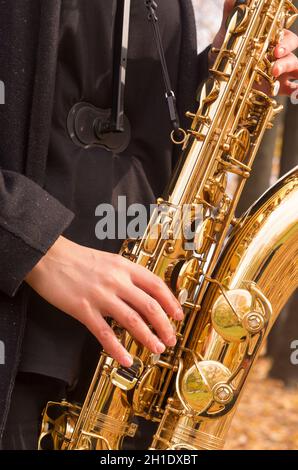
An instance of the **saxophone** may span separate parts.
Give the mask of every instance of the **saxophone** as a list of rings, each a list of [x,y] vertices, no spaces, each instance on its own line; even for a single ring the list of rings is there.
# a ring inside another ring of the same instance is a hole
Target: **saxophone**
[[[113,324],[114,332],[135,360],[131,368],[123,368],[103,351],[83,405],[50,402],[45,409],[39,443],[39,449],[74,450],[121,450],[124,438],[134,436],[137,426],[133,417],[138,416],[157,423],[157,430],[150,448],[158,450],[207,449],[221,449],[248,376],[263,343],[280,311],[298,285],[298,167],[277,183],[238,220],[235,216],[236,209],[265,131],[273,126],[274,118],[282,109],[272,97],[278,93],[278,83],[272,77],[272,52],[285,28],[289,28],[298,16],[298,11],[290,0],[238,0],[227,24],[227,32],[222,48],[213,51],[217,57],[209,77],[200,89],[198,112],[186,114],[191,121],[190,129],[184,132],[183,154],[163,199],[159,199],[154,213],[142,239],[125,242],[121,254],[131,260],[149,269],[167,283],[184,308],[185,318],[182,322],[173,322],[177,333],[177,345],[158,356],[151,353],[117,325]],[[260,91],[260,83],[267,83],[268,93]],[[230,184],[231,174],[234,182]]]

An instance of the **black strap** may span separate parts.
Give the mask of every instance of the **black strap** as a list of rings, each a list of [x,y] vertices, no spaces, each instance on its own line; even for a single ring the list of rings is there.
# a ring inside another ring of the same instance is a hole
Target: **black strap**
[[[124,97],[126,78],[129,33],[130,21],[131,0],[118,0],[114,28],[114,52],[113,75],[113,85],[112,89],[113,91],[111,119],[111,126],[114,131],[123,131],[124,125]]]
[[[112,88],[113,92],[111,116],[109,121],[105,123],[101,122],[99,133],[115,132],[119,132],[123,131],[124,124],[124,100],[127,59],[130,18],[131,0],[117,0],[117,6],[114,30],[114,48],[113,71],[113,84]],[[165,95],[168,105],[170,118],[176,138],[180,135],[180,121],[177,109],[175,94],[172,88],[161,37],[156,11],[158,7],[157,3],[152,0],[145,0],[145,6],[149,11],[148,20],[152,23],[155,40],[161,64],[165,87],[166,91]]]
[[[160,30],[156,13],[158,7],[157,3],[153,0],[145,0],[145,6],[149,11],[148,20],[152,23],[153,27],[154,35],[155,40],[160,59],[166,92],[165,96],[168,104],[171,122],[176,136],[180,135],[180,121],[177,109],[176,103],[176,99],[175,94],[172,88],[167,65],[161,37]]]
[[[96,130],[100,134],[112,132],[124,132],[124,98],[126,77],[128,46],[130,21],[131,0],[117,0],[117,5],[114,26],[114,31],[113,46],[114,50],[113,59],[113,71],[112,94],[112,103],[110,119],[105,122],[99,121],[99,129]]]
[[[131,136],[130,124],[124,113],[124,102],[128,48],[131,4],[131,0],[116,0],[117,4],[114,27],[113,50],[114,48],[113,67],[112,100],[112,105],[110,110],[102,110],[84,102],[75,104],[69,113],[67,123],[69,134],[72,140],[78,145],[84,148],[95,145],[99,145],[115,153],[120,153],[124,151],[129,144]],[[173,127],[172,140],[177,143],[182,143],[185,132],[180,129],[180,123],[176,105],[176,99],[175,94],[172,89],[160,32],[156,11],[158,6],[156,2],[149,0],[145,0],[145,5],[149,12],[148,20],[153,24],[154,35],[160,59],[166,92],[165,96],[168,104],[170,119]]]

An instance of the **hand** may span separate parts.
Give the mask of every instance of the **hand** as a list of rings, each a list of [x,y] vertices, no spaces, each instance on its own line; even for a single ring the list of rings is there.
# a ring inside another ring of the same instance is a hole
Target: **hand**
[[[181,306],[162,280],[157,277],[148,270],[127,260],[120,256],[83,247],[61,237],[58,240],[27,277],[26,282],[42,297],[51,304],[83,323],[94,335],[102,345],[107,353],[116,359],[124,367],[132,366],[132,358],[117,339],[112,329],[104,319],[109,317],[114,319],[136,339],[155,354],[160,354],[165,350],[165,346],[174,346],[176,342],[175,332],[167,315],[176,320],[183,320],[183,312]],[[158,337],[148,327],[148,323],[153,327]]]
[[[298,80],[298,59],[293,52],[298,46],[298,36],[294,33],[288,30],[285,30],[283,39],[277,46],[274,51],[274,55],[276,59],[275,63],[273,64],[272,71],[273,76],[280,81],[280,85],[279,95],[291,95],[294,91],[298,89],[298,83],[291,80]],[[236,0],[225,0],[223,16],[223,20],[220,29],[215,38],[213,43],[213,47],[220,48],[224,40],[226,33],[226,21],[234,6]],[[213,65],[215,58],[214,54],[210,53],[209,59],[210,61],[210,65]],[[267,91],[265,85],[263,85],[264,91]]]
[[[298,46],[298,36],[289,30],[285,30],[283,39],[280,43],[275,49],[274,54],[276,59],[277,59],[272,68],[272,73],[274,77],[278,78],[280,85],[280,89],[279,93],[282,95],[291,95],[298,87],[298,83],[291,80],[298,79],[298,59],[293,52]]]

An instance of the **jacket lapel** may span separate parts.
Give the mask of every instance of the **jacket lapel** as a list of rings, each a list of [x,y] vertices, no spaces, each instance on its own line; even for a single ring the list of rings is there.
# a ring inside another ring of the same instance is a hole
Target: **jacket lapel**
[[[42,186],[44,183],[44,179],[50,134],[56,74],[56,68],[59,38],[59,31],[61,7],[61,0],[41,0],[39,37],[38,42],[36,70],[35,71],[33,95],[32,100],[32,108],[29,135],[26,171],[27,176]]]

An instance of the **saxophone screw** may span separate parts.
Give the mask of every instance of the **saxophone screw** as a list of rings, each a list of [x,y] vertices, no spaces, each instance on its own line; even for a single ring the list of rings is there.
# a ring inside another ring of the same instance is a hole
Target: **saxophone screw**
[[[166,252],[169,254],[173,254],[175,250],[173,246],[170,244],[168,244],[166,248]]]
[[[220,383],[215,386],[213,390],[213,397],[216,402],[222,405],[225,405],[231,402],[234,396],[233,388],[229,385]]]
[[[254,312],[247,314],[243,319],[243,326],[248,332],[252,334],[256,334],[260,332],[264,327],[265,325],[264,321],[264,317],[258,312]]]

